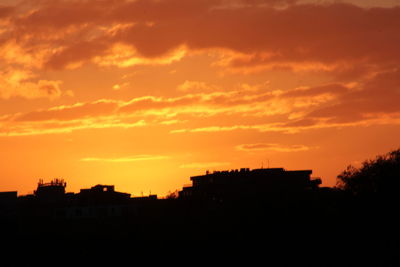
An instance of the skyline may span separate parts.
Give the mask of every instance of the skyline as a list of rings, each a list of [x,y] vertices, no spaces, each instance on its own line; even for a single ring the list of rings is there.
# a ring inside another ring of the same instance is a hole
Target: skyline
[[[31,192],[38,179],[50,180],[55,177],[61,177],[68,181],[69,190],[74,192],[98,184],[113,184],[134,195],[149,191],[161,196],[182,187],[188,177],[209,171],[241,168],[282,167],[289,169],[313,169],[313,176],[322,178],[323,186],[334,186],[337,175],[350,164],[358,165],[363,161],[399,147],[400,116],[400,1],[347,1],[245,0],[241,1],[201,0],[126,1],[122,0],[3,1],[0,7],[0,191],[17,190],[21,195]]]

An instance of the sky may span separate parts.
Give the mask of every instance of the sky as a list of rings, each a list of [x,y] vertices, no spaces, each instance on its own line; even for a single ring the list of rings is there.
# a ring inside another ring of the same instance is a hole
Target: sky
[[[190,183],[189,177],[211,171],[243,168],[282,167],[289,170],[313,169],[313,176],[322,178],[323,186],[335,186],[337,175],[350,164],[358,166],[365,160],[400,147],[400,1],[390,0],[315,1],[309,0],[0,0],[0,191],[18,191],[19,195],[32,193],[39,179],[65,178],[68,192],[74,192],[99,184],[114,184],[117,191],[128,192],[135,196],[153,194],[163,196]]]

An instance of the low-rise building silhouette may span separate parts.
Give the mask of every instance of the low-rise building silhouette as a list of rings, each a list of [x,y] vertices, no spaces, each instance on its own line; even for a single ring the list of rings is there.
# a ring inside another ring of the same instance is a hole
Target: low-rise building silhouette
[[[117,192],[113,185],[99,185],[94,186],[89,189],[81,189],[79,194],[77,194],[77,198],[80,204],[91,205],[117,204],[126,204],[128,199],[130,199],[131,195],[127,193]]]
[[[66,193],[66,182],[61,179],[54,179],[49,182],[45,182],[40,178],[36,189],[33,194],[26,195],[17,197],[17,192],[6,192],[0,193],[0,207],[5,206],[3,214],[7,210],[17,210],[13,207],[19,206],[19,215],[28,218],[34,218],[62,220],[79,220],[107,218],[113,218],[136,214],[138,209],[151,203],[157,200],[157,195],[153,195],[136,197],[131,197],[132,194],[115,191],[114,185],[103,185],[99,184],[87,189],[81,189],[79,193]],[[9,204],[13,202],[15,205]],[[12,202],[11,199],[16,200]]]
[[[57,211],[58,216],[67,219],[83,219],[104,218],[121,216],[123,215],[131,195],[127,193],[117,192],[113,185],[100,185],[100,184],[87,189],[81,189],[79,193],[71,195],[68,199],[68,203]]]
[[[11,191],[7,192],[0,192],[0,219],[5,220],[7,220],[15,218],[17,210],[17,191]]]
[[[195,176],[191,176],[192,185],[184,187],[179,193],[179,198],[201,198],[216,199],[239,196],[258,196],[268,194],[274,194],[283,192],[288,193],[316,189],[322,183],[319,178],[311,179],[312,170],[302,170],[288,171],[282,168],[277,168],[255,169],[243,168],[239,170],[223,171],[217,171],[210,173],[207,171],[205,175]]]
[[[52,180],[48,183],[44,183],[42,179],[40,179],[38,183],[37,188],[34,192],[34,195],[39,199],[45,201],[58,201],[62,200],[65,196],[65,191],[66,183],[63,179],[59,179],[57,178]]]
[[[113,185],[96,185],[90,188],[81,189],[79,193],[66,193],[66,182],[59,178],[47,183],[40,180],[34,194],[17,197],[17,192],[6,192],[0,193],[0,216],[4,220],[7,216],[9,224],[2,227],[10,229],[12,225],[19,236],[44,237],[52,237],[56,235],[76,237],[97,236],[100,232],[111,237],[116,234],[121,237],[128,236],[133,236],[146,239],[146,234],[156,237],[157,233],[168,237],[175,231],[182,238],[193,225],[197,225],[200,232],[190,233],[201,239],[203,233],[213,230],[215,225],[207,223],[215,221],[223,225],[233,221],[238,225],[244,224],[246,216],[255,222],[255,218],[265,218],[273,214],[279,214],[279,210],[293,212],[298,209],[305,210],[319,202],[314,200],[314,196],[318,196],[320,179],[311,179],[312,170],[288,171],[282,168],[254,169],[243,168],[239,170],[208,172],[204,175],[190,177],[192,185],[184,187],[182,191],[178,192],[178,197],[159,199],[154,195],[134,197],[127,193],[116,191]],[[63,226],[64,231],[59,231],[59,226]],[[142,234],[142,229],[147,229]],[[170,234],[169,229],[174,229]]]

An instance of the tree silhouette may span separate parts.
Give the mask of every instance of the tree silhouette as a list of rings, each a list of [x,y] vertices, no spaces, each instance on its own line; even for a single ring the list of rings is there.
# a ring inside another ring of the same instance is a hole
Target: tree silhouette
[[[165,198],[168,199],[177,199],[179,197],[179,193],[178,190],[176,190],[172,192],[170,190]]]
[[[384,155],[380,155],[372,160],[367,160],[363,162],[361,167],[357,168],[351,165],[348,166],[347,169],[337,176],[337,187],[344,190],[350,191],[357,195],[366,194],[387,194],[387,196],[393,196],[393,194],[399,190],[400,178],[400,149],[396,149]]]

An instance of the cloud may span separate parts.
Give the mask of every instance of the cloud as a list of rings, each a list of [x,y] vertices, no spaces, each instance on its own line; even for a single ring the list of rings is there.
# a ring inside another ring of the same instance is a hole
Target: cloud
[[[108,49],[104,51],[104,54],[91,57],[93,62],[101,66],[116,66],[122,68],[134,66],[139,65],[167,65],[180,60],[185,56],[187,52],[185,47],[181,46],[174,49],[165,54],[150,58],[145,57],[139,54],[134,47],[124,44],[118,43],[113,45]],[[69,59],[68,55],[61,55],[64,56],[62,64],[55,67],[61,68],[69,64],[70,59]]]
[[[30,111],[22,113],[8,114],[0,118],[0,129],[1,135],[6,136],[52,133],[63,133],[83,129],[108,128],[114,127],[127,128],[149,125],[159,125],[172,126],[178,123],[185,123],[189,120],[179,118],[178,116],[200,117],[204,116],[209,117],[219,114],[230,113],[240,114],[241,113],[250,113],[255,110],[254,96],[246,100],[241,99],[242,95],[236,91],[229,92],[221,92],[190,94],[172,98],[149,96],[140,97],[125,101],[120,101],[109,99],[102,99],[90,102],[79,102],[74,104],[55,106],[50,108]],[[258,109],[265,109],[265,105],[255,108]],[[257,93],[254,91],[247,91],[251,94]],[[263,101],[260,99],[256,99],[255,101]]]
[[[138,127],[143,127],[147,125],[145,121],[141,120],[132,122],[121,122],[120,120],[112,118],[97,118],[95,119],[85,119],[73,121],[63,122],[52,122],[30,123],[20,123],[16,124],[4,123],[0,123],[0,137],[6,137],[27,136],[49,134],[61,134],[70,133],[74,131],[80,130],[91,129],[96,129],[119,128],[126,129]]]
[[[238,124],[227,126],[211,126],[195,128],[187,128],[175,129],[170,131],[171,134],[194,133],[208,133],[227,132],[241,130],[249,130],[261,132],[278,132],[288,134],[293,134],[306,131],[324,129],[337,129],[349,127],[366,127],[374,125],[400,125],[399,113],[392,116],[383,115],[356,121],[347,121],[337,122],[324,119],[318,120],[301,120],[293,122],[283,122],[264,124]]]
[[[184,123],[188,121],[180,120],[173,119],[175,120],[169,120],[161,121],[160,124],[163,125],[171,125],[179,123]]]
[[[194,92],[199,92],[216,91],[221,89],[216,86],[207,84],[208,83],[197,81],[192,81],[186,80],[185,82],[179,85],[177,89],[180,91],[185,92],[191,92],[196,91]]]
[[[170,133],[183,133],[188,132],[192,133],[201,132],[223,132],[236,130],[240,130],[255,129],[259,127],[260,126],[254,125],[235,125],[231,126],[211,126],[199,128],[183,129],[179,129],[171,130]]]
[[[323,1],[318,1],[324,4],[331,4],[337,2],[353,4],[358,6],[367,8],[376,7],[392,7],[399,6],[400,4],[399,0],[383,0],[375,1],[355,0],[339,0],[341,1],[333,0],[321,0]],[[310,3],[317,2],[314,0],[300,0],[297,2],[306,3]]]
[[[56,80],[45,80],[31,81],[36,76],[28,71],[16,70],[12,69],[14,70],[0,71],[0,98],[7,99],[14,97],[20,97],[29,99],[40,98],[46,98],[53,99],[61,97],[62,92],[60,88],[62,81]]]
[[[130,83],[128,82],[124,82],[126,83],[118,84],[113,85],[112,89],[116,91],[121,90],[121,89],[126,87],[130,85]]]
[[[323,95],[325,94],[330,95],[340,95],[348,92],[350,89],[344,85],[343,84],[333,83],[334,84],[329,84],[312,87],[301,87],[286,91],[281,93],[280,97],[289,98],[307,97],[311,97]]]
[[[338,97],[334,103],[317,108],[305,116],[308,119],[319,119],[324,118],[329,119],[333,122],[352,121],[366,120],[372,118],[382,116],[391,116],[395,117],[400,111],[400,107],[398,104],[400,100],[400,69],[395,69],[390,71],[379,73],[364,82],[354,90],[350,90]]]
[[[159,155],[136,155],[134,156],[129,157],[111,158],[102,158],[92,157],[82,158],[81,161],[90,162],[101,162],[116,163],[120,163],[133,162],[140,161],[159,160],[167,159],[170,157]]]
[[[10,6],[6,6],[0,5],[0,20],[8,17],[14,12],[14,7]]]
[[[400,59],[399,45],[400,41],[400,7],[374,8],[366,8],[346,3],[329,3],[319,4],[314,2],[294,1],[263,1],[181,0],[95,1],[73,0],[69,1],[36,1],[29,6],[24,2],[19,3],[19,13],[13,15],[6,35],[9,41],[15,40],[15,36],[20,36],[19,41],[22,51],[28,51],[32,54],[42,51],[48,51],[42,55],[43,68],[66,68],[92,62],[102,65],[130,66],[136,64],[168,64],[183,57],[189,51],[225,51],[221,54],[230,55],[222,61],[229,67],[238,69],[265,68],[283,68],[337,72],[343,75],[343,71],[356,75],[355,66],[368,66],[360,72],[378,70],[395,66]],[[3,8],[0,14],[11,14]]]
[[[94,57],[103,55],[108,47],[108,45],[100,40],[95,39],[91,41],[78,41],[68,46],[63,49],[58,51],[51,55],[45,63],[45,67],[49,69],[65,69],[63,68],[71,69],[76,68],[81,66],[84,62],[94,58]]]
[[[283,145],[272,143],[258,143],[254,144],[242,144],[237,146],[236,149],[240,151],[252,152],[261,151],[266,151],[285,152],[293,152],[306,151],[310,149],[310,147],[303,145]]]
[[[112,116],[117,108],[118,106],[118,101],[102,99],[97,101],[82,103],[78,102],[78,103],[71,105],[66,105],[58,106],[43,110],[39,110],[20,114],[16,114],[13,119],[15,121],[25,122],[30,121],[64,121],[81,119],[90,118],[94,118],[104,116]]]
[[[185,96],[173,98],[162,98],[158,97],[150,96],[141,97],[133,99],[130,101],[125,103],[120,107],[119,112],[133,112],[145,110],[152,110],[159,109],[172,108],[181,106],[185,106],[197,103],[201,97],[200,95],[185,95]]]
[[[210,168],[229,165],[232,163],[228,162],[194,162],[192,163],[188,163],[180,165],[180,168],[184,168],[201,169]]]
[[[126,128],[156,125],[162,125],[169,128],[169,133],[176,133],[225,132],[239,130],[251,130],[263,132],[274,132],[293,133],[304,131],[320,129],[392,124],[397,125],[400,108],[398,104],[400,100],[400,73],[397,68],[390,71],[378,73],[365,80],[358,83],[333,83],[310,87],[300,87],[287,90],[273,90],[255,85],[245,91],[241,86],[239,90],[196,93],[187,93],[175,97],[143,96],[124,101],[120,100],[102,99],[90,102],[79,102],[74,104],[57,106],[51,108],[21,113],[7,114],[0,118],[0,129],[1,135],[20,135],[68,132],[80,129],[109,128],[113,127]],[[54,94],[51,83],[39,82],[45,95]],[[184,126],[181,128],[175,128],[178,123]],[[205,83],[201,85],[213,87]],[[16,81],[23,80],[16,77]]]

